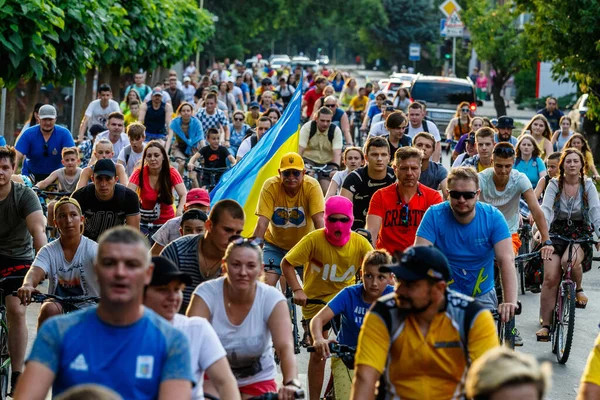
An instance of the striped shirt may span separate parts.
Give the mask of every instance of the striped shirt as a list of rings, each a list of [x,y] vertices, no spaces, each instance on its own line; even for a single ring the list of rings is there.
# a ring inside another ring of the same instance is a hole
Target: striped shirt
[[[199,264],[200,246],[200,240],[204,236],[199,234],[197,235],[187,235],[177,239],[166,246],[161,253],[161,256],[165,257],[171,260],[178,266],[180,270],[188,275],[192,278],[192,285],[187,285],[183,292],[183,302],[179,312],[184,314],[187,308],[194,290],[200,283],[217,278],[221,275],[222,269],[218,267],[212,276],[206,276],[201,272]]]

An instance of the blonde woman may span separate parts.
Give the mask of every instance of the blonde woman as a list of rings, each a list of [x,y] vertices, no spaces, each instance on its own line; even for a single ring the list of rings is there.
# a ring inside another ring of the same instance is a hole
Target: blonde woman
[[[541,152],[540,156],[543,160],[548,155],[554,152],[553,147],[551,142],[552,132],[549,124],[546,118],[543,115],[539,114],[533,117],[524,129],[524,133],[528,131],[534,137],[538,144],[540,148]]]

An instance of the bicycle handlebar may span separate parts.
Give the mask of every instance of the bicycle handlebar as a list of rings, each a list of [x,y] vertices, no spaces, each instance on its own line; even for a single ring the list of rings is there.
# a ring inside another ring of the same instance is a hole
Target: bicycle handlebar
[[[349,354],[354,355],[356,352],[356,347],[331,342],[328,346],[329,346],[330,351],[332,354],[341,355],[345,355]],[[317,352],[314,346],[308,346],[306,349],[309,353],[313,352]]]
[[[551,234],[550,237],[552,239],[557,239],[565,241],[570,243],[577,244],[582,244],[586,243],[593,244],[598,244],[599,242],[594,240],[591,236],[579,239],[568,238],[561,235],[553,234]]]
[[[539,258],[541,254],[540,251],[535,251],[535,252],[523,254],[516,257],[515,258],[515,263],[519,263],[524,262],[537,258]]]
[[[270,392],[269,393],[265,393],[259,396],[253,397],[247,400],[276,400],[280,397],[278,397],[278,393]],[[295,391],[294,396],[295,399],[304,399],[305,397],[305,393],[303,389],[299,389]]]
[[[522,305],[520,301],[517,301],[517,308],[515,311],[515,315],[520,315],[522,311]],[[494,318],[498,318],[499,316],[498,310],[496,309],[492,309],[491,312]]]
[[[309,304],[316,305],[327,305],[327,302],[324,301],[319,299],[312,299],[308,298],[306,304],[309,305]]]
[[[225,172],[230,169],[227,167],[215,168],[211,168],[200,166],[196,167],[195,166],[195,170],[199,171],[198,172],[202,171],[209,172],[213,172],[217,173],[221,172]]]
[[[32,189],[38,194],[45,197],[52,196],[71,196],[72,194],[71,192],[61,191],[48,191],[41,189],[38,187],[34,186]]]
[[[32,293],[31,298],[31,303],[43,303],[45,300],[50,299],[69,304],[75,304],[85,302],[90,302],[92,301],[96,303],[100,300],[100,297],[92,296],[61,296],[50,294],[36,293]],[[17,296],[17,292],[16,291],[12,292],[12,296]]]

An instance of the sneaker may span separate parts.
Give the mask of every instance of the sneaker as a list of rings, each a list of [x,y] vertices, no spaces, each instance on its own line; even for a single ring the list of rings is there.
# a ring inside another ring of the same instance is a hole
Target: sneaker
[[[515,327],[514,336],[515,347],[519,347],[523,346],[524,341],[520,334],[519,330],[516,328]]]

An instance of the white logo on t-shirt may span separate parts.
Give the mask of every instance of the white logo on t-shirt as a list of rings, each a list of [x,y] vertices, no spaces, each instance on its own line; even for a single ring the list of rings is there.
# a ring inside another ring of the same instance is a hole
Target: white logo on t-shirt
[[[141,379],[152,379],[154,356],[138,356],[136,366],[136,373],[135,377]]]
[[[69,368],[73,370],[84,371],[88,371],[88,366],[86,362],[85,358],[83,354],[79,354],[75,359],[75,360],[71,362]]]
[[[332,282],[345,282],[357,273],[353,264],[341,277],[337,277],[337,265],[335,264],[332,265],[326,264],[322,268],[316,265],[311,263],[311,270],[317,273],[322,273],[322,280],[326,281],[328,280]]]
[[[387,182],[382,182],[376,183],[378,182],[373,182],[369,180],[367,183],[368,187],[377,187],[385,184]]]

